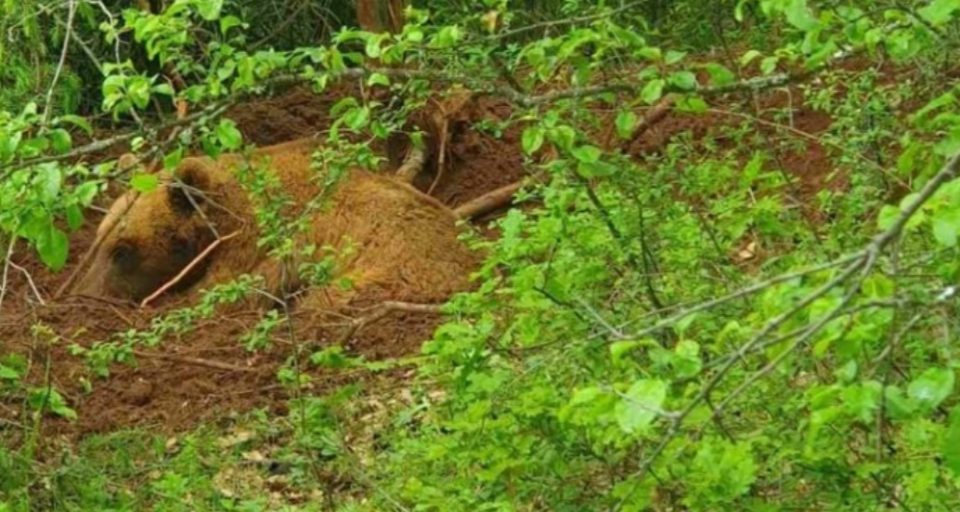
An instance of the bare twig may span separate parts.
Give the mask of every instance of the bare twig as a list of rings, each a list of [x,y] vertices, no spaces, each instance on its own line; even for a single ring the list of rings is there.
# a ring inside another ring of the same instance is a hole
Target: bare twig
[[[9,265],[23,274],[28,283],[29,286],[34,294],[41,305],[46,305],[46,302],[37,288],[31,275],[25,268],[10,261]]]
[[[139,357],[185,363],[187,364],[234,372],[247,373],[256,373],[255,369],[233,365],[219,361],[199,358],[160,353],[153,353],[136,350],[131,351],[135,356]]]
[[[2,312],[2,307],[7,288],[9,268],[12,262],[11,259],[17,237],[11,235],[6,252],[4,256],[4,263],[2,275],[2,279],[0,279],[0,312]]]
[[[76,10],[76,0],[68,0],[68,16],[66,24],[66,32],[57,67],[46,95],[44,108],[40,123],[45,125],[48,121],[51,112],[52,98],[66,62],[70,42],[72,39],[74,21]]]
[[[392,312],[411,312],[425,314],[442,314],[442,306],[435,304],[423,304],[395,301],[385,301],[377,305],[362,311],[373,311],[364,316],[353,319],[347,326],[347,328],[340,336],[338,340],[338,344],[343,344],[356,334],[360,330],[367,325],[386,316]]]
[[[216,239],[205,249],[188,264],[173,278],[149,296],[144,299],[140,304],[141,309],[145,307],[151,302],[182,280],[187,274],[201,262],[215,249],[221,244],[239,235],[241,231],[236,231],[225,236]]]

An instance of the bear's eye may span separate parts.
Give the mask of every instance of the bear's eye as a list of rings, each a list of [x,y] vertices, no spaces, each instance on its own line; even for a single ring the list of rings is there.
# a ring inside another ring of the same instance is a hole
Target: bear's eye
[[[114,265],[125,271],[133,270],[138,266],[139,260],[139,252],[137,248],[128,242],[121,242],[111,251],[111,259]]]

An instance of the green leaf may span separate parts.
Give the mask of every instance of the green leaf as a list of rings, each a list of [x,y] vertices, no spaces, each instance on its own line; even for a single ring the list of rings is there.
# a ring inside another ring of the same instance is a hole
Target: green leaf
[[[133,176],[130,181],[131,187],[138,192],[145,193],[151,192],[157,188],[159,184],[159,177],[153,174],[140,173]]]
[[[618,423],[623,431],[627,433],[634,433],[648,427],[659,414],[667,393],[667,386],[663,381],[654,379],[642,379],[635,382],[625,394],[617,405],[615,411]]]
[[[81,208],[75,204],[70,204],[65,210],[65,215],[70,231],[75,231],[82,226],[84,218]]]
[[[386,87],[390,85],[390,81],[388,77],[383,73],[375,72],[370,75],[367,80],[367,86],[380,85]]]
[[[571,153],[579,162],[589,164],[598,162],[602,154],[602,150],[592,145],[585,145],[574,148]]]
[[[241,147],[243,138],[234,121],[227,119],[221,120],[216,129],[216,135],[222,147],[229,150],[234,150]]]
[[[927,22],[935,26],[939,26],[945,24],[951,20],[955,11],[960,9],[960,0],[934,0],[927,5],[917,10],[917,13]]]
[[[609,348],[611,359],[615,362],[622,360],[624,355],[634,349],[642,345],[642,341],[632,340],[625,341],[617,341],[611,344]]]
[[[0,379],[7,380],[19,380],[21,376],[14,368],[11,368],[0,363]]]
[[[696,76],[693,72],[687,71],[683,71],[674,73],[669,76],[669,83],[677,88],[686,91],[690,91],[697,88],[698,84]]]
[[[51,130],[50,137],[52,149],[58,154],[63,154],[67,152],[71,149],[72,143],[70,135],[67,131],[61,128]]]
[[[911,418],[917,409],[917,404],[906,396],[902,389],[896,386],[887,386],[884,391],[885,401],[885,409],[889,414],[891,418],[898,420],[905,420]]]
[[[702,362],[699,354],[700,350],[700,345],[694,341],[688,340],[681,340],[678,344],[675,350],[675,357],[670,361],[675,370],[678,378],[690,378],[700,373],[702,366]]]
[[[939,216],[934,218],[932,223],[933,233],[936,241],[945,247],[955,247],[957,243],[957,226],[953,219],[945,218],[945,216]]]
[[[365,48],[365,53],[369,58],[374,59],[378,59],[381,55],[381,42],[383,41],[383,37],[380,35],[371,35],[367,38]]]
[[[194,0],[194,5],[197,11],[204,20],[211,21],[218,19],[220,15],[223,5],[223,0]]]
[[[76,412],[68,406],[63,396],[56,390],[51,387],[45,388],[35,388],[30,391],[28,397],[28,404],[35,410],[39,411],[48,410],[59,416],[72,420],[77,418]]]
[[[944,435],[942,443],[942,453],[946,467],[956,476],[960,476],[960,406],[956,406],[950,411],[947,429]]]
[[[694,95],[692,96],[685,96],[676,101],[676,109],[681,112],[698,113],[702,113],[709,110],[709,106],[704,99],[699,96]]]
[[[924,372],[910,383],[907,390],[909,396],[919,405],[927,410],[932,410],[938,406],[953,393],[955,381],[955,374],[953,369],[947,368],[930,368]]]
[[[93,131],[92,127],[86,119],[80,116],[74,115],[62,115],[57,120],[57,124],[61,125],[64,123],[70,124],[79,128],[84,131],[88,135],[92,135]]]
[[[891,205],[884,205],[881,209],[878,215],[878,228],[882,231],[889,229],[900,215],[900,209]]]
[[[171,85],[167,83],[163,83],[155,85],[150,89],[153,93],[161,95],[171,96],[171,97],[175,95],[175,91]]]
[[[787,22],[797,28],[806,32],[816,29],[819,25],[818,19],[814,15],[808,5],[806,0],[791,0],[785,10]]]
[[[741,67],[745,67],[751,63],[755,59],[762,56],[762,53],[756,50],[749,50],[740,57],[739,63]]]
[[[229,15],[221,18],[219,23],[220,27],[221,34],[226,35],[231,28],[238,27],[242,27],[243,25],[242,21],[235,16]]]
[[[178,147],[177,149],[170,152],[164,155],[163,161],[163,165],[165,169],[173,169],[179,165],[183,158],[184,151],[183,147]]]
[[[779,61],[779,57],[775,56],[770,56],[762,59],[761,64],[761,72],[766,75],[773,73],[776,69]]]
[[[677,63],[684,59],[687,54],[685,52],[670,50],[668,50],[664,56],[664,63],[668,65],[672,65]]]
[[[574,129],[566,125],[561,125],[553,128],[548,131],[547,134],[549,140],[561,149],[565,151],[572,151],[573,145],[576,139],[576,133]]]
[[[370,117],[370,109],[366,106],[352,109],[343,116],[344,123],[351,129],[355,131],[361,130],[363,128],[368,124]]]
[[[618,137],[625,140],[630,138],[639,121],[638,116],[633,111],[627,110],[621,110],[616,117],[615,122],[616,132]]]
[[[704,65],[714,85],[718,86],[722,86],[730,84],[736,81],[736,75],[726,67],[717,63],[708,63]]]
[[[617,167],[609,163],[599,161],[595,162],[578,162],[577,169],[578,174],[586,178],[609,176],[613,174],[617,171]]]
[[[7,134],[0,132],[0,160],[6,161],[13,157],[22,139],[22,132],[17,131],[11,134]]]
[[[645,85],[641,92],[641,99],[648,104],[655,104],[662,96],[663,90],[666,84],[664,80],[659,78],[650,81]]]
[[[539,126],[531,126],[524,129],[521,139],[522,149],[525,154],[531,155],[537,151],[541,147],[544,142],[544,130]]]
[[[56,164],[44,164],[39,170],[37,177],[37,183],[40,189],[40,197],[48,204],[54,203],[60,195],[63,179],[62,172]]]
[[[98,184],[92,181],[88,181],[77,186],[74,193],[77,200],[83,207],[89,206],[98,193]]]
[[[69,244],[67,236],[63,231],[50,224],[47,229],[43,230],[36,242],[36,248],[42,262],[54,271],[60,270],[65,264],[67,259],[69,248]]]
[[[462,34],[460,28],[454,25],[455,26],[446,26],[441,29],[433,39],[431,46],[435,48],[450,48],[456,45],[459,41]]]

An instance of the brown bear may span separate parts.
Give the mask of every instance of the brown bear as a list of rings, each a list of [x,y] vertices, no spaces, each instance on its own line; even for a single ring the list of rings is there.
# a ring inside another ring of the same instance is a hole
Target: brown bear
[[[128,192],[115,201],[98,228],[98,247],[91,260],[91,267],[76,286],[80,294],[142,300],[173,280],[191,263],[196,264],[168,293],[189,292],[209,287],[247,273],[264,276],[267,292],[277,297],[297,289],[296,269],[269,256],[267,249],[258,244],[261,234],[255,215],[256,204],[236,174],[254,168],[267,169],[288,200],[283,214],[298,214],[309,223],[294,237],[297,246],[331,247],[340,253],[335,275],[352,281],[352,289],[331,286],[307,292],[303,307],[339,308],[360,294],[381,300],[442,301],[469,286],[468,276],[477,263],[477,256],[460,241],[456,215],[447,207],[413,187],[365,170],[354,169],[330,189],[325,202],[315,200],[325,190],[311,164],[311,155],[318,145],[313,139],[305,139],[254,150],[247,155],[229,154],[213,159],[206,157],[187,157],[170,173],[161,174],[160,186],[147,193]],[[198,256],[217,241],[218,245],[198,263]]]

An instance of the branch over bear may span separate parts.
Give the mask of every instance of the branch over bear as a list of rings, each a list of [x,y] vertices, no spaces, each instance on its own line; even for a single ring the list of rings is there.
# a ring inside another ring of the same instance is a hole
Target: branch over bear
[[[339,259],[338,276],[353,281],[352,291],[312,290],[302,306],[340,307],[358,295],[381,300],[441,301],[469,286],[468,277],[478,258],[461,243],[455,214],[439,202],[412,187],[357,168],[333,188],[325,206],[305,211],[322,190],[310,159],[317,142],[305,139],[259,149],[247,157],[235,154],[224,155],[215,160],[207,157],[186,157],[170,175],[163,174],[160,187],[146,193],[129,192],[116,200],[98,228],[99,245],[90,268],[77,285],[79,293],[137,300],[149,295],[174,278],[216,239],[236,232],[189,272],[171,292],[188,292],[221,283],[245,273],[263,274],[269,292],[280,293],[296,288],[295,272],[269,256],[257,242],[261,234],[255,219],[255,204],[235,174],[252,166],[267,169],[278,181],[289,200],[284,215],[306,212],[307,227],[297,235],[298,246],[332,247],[346,257]]]

